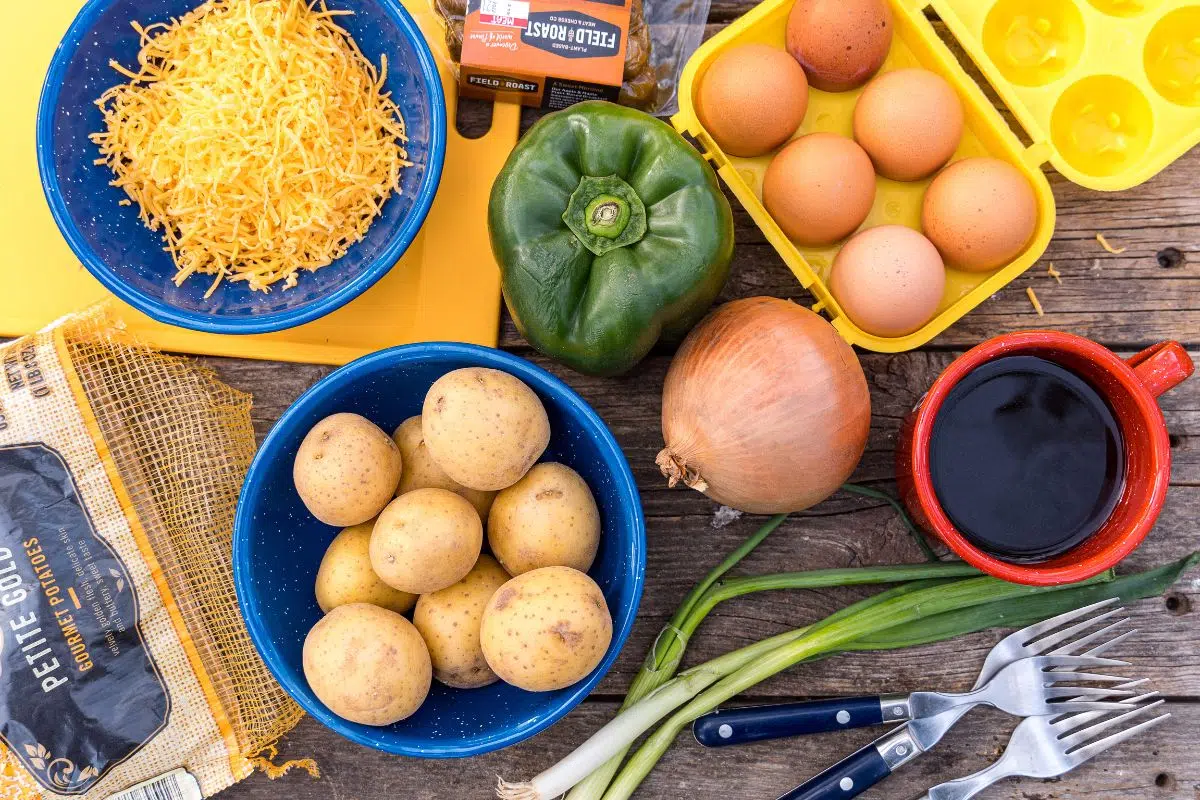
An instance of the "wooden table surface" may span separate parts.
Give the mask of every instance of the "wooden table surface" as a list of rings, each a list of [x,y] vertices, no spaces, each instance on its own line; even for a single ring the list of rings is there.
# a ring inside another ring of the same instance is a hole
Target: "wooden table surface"
[[[1112,195],[1091,191],[1049,174],[1058,208],[1057,232],[1040,263],[918,352],[890,355],[860,353],[871,389],[873,422],[867,453],[852,480],[894,492],[892,455],[900,420],[944,367],[965,349],[996,334],[1042,326],[1088,336],[1125,355],[1166,338],[1180,340],[1200,359],[1200,156],[1197,149],[1142,186]],[[626,377],[605,380],[580,376],[532,352],[506,317],[501,330],[501,346],[546,367],[580,392],[612,428],[636,474],[647,517],[648,565],[644,596],[635,629],[615,666],[591,697],[551,730],[505,751],[465,760],[427,761],[390,756],[349,743],[307,718],[280,744],[281,758],[314,757],[323,772],[319,781],[297,772],[274,781],[257,774],[220,795],[221,800],[374,800],[479,799],[491,798],[495,778],[526,779],[555,762],[611,718],[656,634],[693,584],[763,521],[746,516],[720,529],[714,526],[715,503],[688,489],[668,490],[653,461],[660,446],[660,390],[672,354],[663,348]],[[1009,781],[983,796],[1035,800],[1125,797],[1200,800],[1200,571],[1192,571],[1164,597],[1142,601],[1130,610],[1139,633],[1121,650],[1170,702],[1174,721],[1057,781]],[[854,731],[706,752],[684,735],[636,795],[643,798],[705,800],[772,798],[870,740],[878,731]],[[745,574],[921,561],[921,554],[891,510],[881,504],[841,494],[789,520],[741,568]],[[845,656],[793,668],[756,688],[752,700],[783,700],[850,693],[969,688],[987,651],[1003,634],[997,630],[907,651]],[[1174,455],[1172,485],[1160,523],[1126,566],[1143,570],[1200,549],[1200,384],[1198,377],[1162,398]],[[844,590],[762,594],[721,605],[701,628],[688,651],[691,664],[826,615],[859,595]],[[973,772],[996,758],[1014,722],[998,713],[974,712],[934,751],[863,797],[913,798],[934,783]],[[231,385],[253,393],[255,427],[260,438],[295,397],[330,370],[326,367],[215,358],[206,360]],[[734,201],[737,249],[731,277],[721,300],[764,294],[811,301],[751,220]],[[710,19],[710,35],[749,6],[716,1]],[[487,127],[482,109],[469,106],[462,115],[467,127]],[[1037,318],[1024,291],[1035,286],[1046,313]],[[1099,231],[1126,251],[1109,255],[1094,239]],[[1063,277],[1061,286],[1046,274],[1051,261]]]

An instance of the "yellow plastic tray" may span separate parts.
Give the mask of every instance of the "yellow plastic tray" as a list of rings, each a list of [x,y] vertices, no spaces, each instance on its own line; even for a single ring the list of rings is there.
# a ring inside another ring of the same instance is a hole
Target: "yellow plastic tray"
[[[866,333],[845,316],[827,287],[828,271],[841,244],[815,248],[797,246],[781,230],[761,203],[762,178],[773,153],[749,159],[726,155],[700,123],[694,109],[695,90],[712,60],[729,47],[755,42],[783,49],[787,19],[794,0],[766,0],[704,44],[685,65],[679,93],[681,109],[672,121],[677,129],[695,138],[720,175],[800,281],[818,300],[813,310],[824,311],[840,334],[850,343],[879,352],[901,352],[925,344],[1031,266],[1044,251],[1053,233],[1056,206],[1048,182],[1038,166],[1047,158],[1045,148],[1036,144],[1027,150],[941,40],[922,11],[923,4],[890,0],[894,17],[893,44],[881,71],[917,66],[939,73],[954,86],[964,104],[965,132],[953,159],[986,154],[1010,162],[1026,175],[1034,189],[1039,213],[1035,233],[1029,245],[1012,263],[986,274],[947,269],[946,289],[936,315],[927,325],[907,336],[887,338]],[[876,199],[862,229],[884,224],[903,224],[919,230],[922,197],[931,179],[904,183],[877,177]],[[851,137],[853,109],[861,90],[834,94],[810,89],[808,110],[797,136],[821,130]]]
[[[932,0],[932,7],[944,21],[1054,167],[1073,182],[1097,190],[1120,190],[1146,181],[1200,140],[1200,5],[1169,0]]]
[[[123,317],[134,331],[156,346],[173,351],[319,363],[339,364],[390,345],[426,340],[457,340],[493,346],[497,343],[500,307],[500,275],[491,253],[486,226],[486,210],[491,184],[518,138],[519,105],[496,104],[489,134],[471,141],[455,131],[456,84],[440,26],[427,0],[406,0],[405,5],[419,23],[437,59],[448,106],[448,142],[440,188],[420,234],[398,264],[372,288],[346,306],[312,323],[272,334],[237,336],[202,333],[160,324],[122,304]],[[6,4],[4,29],[0,36],[0,107],[0,182],[4,187],[0,239],[0,335],[13,336],[28,333],[65,314],[111,295],[79,264],[61,236],[45,203],[38,175],[34,144],[36,109],[42,81],[59,40],[82,5],[82,0],[46,0]]]

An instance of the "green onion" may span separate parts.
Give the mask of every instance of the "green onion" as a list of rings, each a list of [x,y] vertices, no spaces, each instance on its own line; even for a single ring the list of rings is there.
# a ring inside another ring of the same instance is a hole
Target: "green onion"
[[[801,628],[778,635],[724,655],[686,671],[667,683],[650,692],[647,696],[619,714],[568,756],[527,783],[509,783],[500,778],[496,795],[504,800],[548,800],[562,795],[610,759],[626,751],[633,741],[669,712],[721,678],[782,646],[803,636],[806,629]]]
[[[1200,551],[1178,560],[1147,571],[1121,576],[1099,584],[1075,584],[1052,594],[1013,599],[956,610],[889,629],[860,639],[850,644],[845,650],[863,651],[905,648],[943,640],[995,627],[1018,628],[1106,599],[1117,598],[1123,603],[1160,595],[1173,585],[1183,573],[1200,563]]]
[[[677,670],[691,636],[716,605],[732,598],[761,591],[792,589],[812,589],[856,585],[894,583],[934,578],[950,578],[979,575],[978,570],[963,563],[924,564],[883,567],[831,569],[726,579],[719,579],[773,531],[785,517],[781,515],[771,519],[692,590],[672,619],[660,634],[645,663],[633,681],[621,708],[622,712],[672,678]],[[620,750],[609,760],[572,789],[566,800],[599,800],[616,773],[628,747]]]
[[[1113,595],[1128,599],[1160,593],[1199,558],[1200,554],[1149,572],[1112,581],[1111,571],[1085,584],[1054,587],[1017,586],[990,578],[955,579],[980,573],[960,562],[853,569],[835,569],[722,579],[780,525],[786,515],[773,517],[694,587],[655,642],[633,683],[617,717],[561,762],[527,783],[499,783],[498,796],[520,800],[547,800],[571,789],[568,800],[622,800],[634,791],[685,725],[735,694],[793,664],[823,658],[845,650],[890,649],[932,642],[992,627],[1024,625]],[[715,606],[729,599],[758,591],[899,582],[906,583],[845,608],[816,624],[790,631],[714,659],[675,676],[691,636]],[[928,555],[928,545],[897,502],[880,491],[847,484],[846,490],[891,503]],[[625,754],[640,734],[684,705],[650,737],[610,787]]]
[[[932,580],[911,582],[865,599],[836,613],[821,623],[781,634],[732,652],[688,670],[650,692],[647,696],[621,713],[558,764],[526,783],[499,782],[497,795],[504,800],[547,800],[558,796],[569,789],[617,754],[625,752],[636,738],[673,710],[719,680],[757,661],[778,649],[825,625],[900,596],[927,589],[945,581]]]
[[[629,797],[673,742],[680,731],[697,717],[714,710],[723,702],[785,669],[802,661],[837,651],[855,640],[875,632],[945,612],[1000,600],[1062,590],[1065,587],[1036,587],[1011,584],[989,577],[979,577],[926,588],[887,599],[823,625],[815,626],[805,635],[766,654],[723,678],[710,688],[698,694],[649,737],[624,766],[604,796],[604,800],[623,800]]]
[[[923,590],[922,595],[932,593],[944,595],[935,601],[922,605],[908,622],[881,628],[841,646],[841,650],[895,649],[940,641],[993,627],[1021,627],[1104,599],[1119,598],[1123,603],[1160,594],[1173,585],[1180,575],[1200,562],[1200,551],[1150,571],[1114,578],[1107,572],[1087,582],[1054,587],[1022,587],[986,578],[956,582],[952,585]],[[836,646],[821,654],[821,626],[812,626],[807,634],[734,673],[695,698],[660,727],[633,756],[604,796],[604,800],[622,800],[629,797],[665,752],[682,728],[699,716],[713,710],[724,701],[793,663],[833,653]],[[840,624],[861,623],[868,613],[886,616],[904,603],[921,605],[923,596],[912,595],[889,602],[890,608],[878,608]],[[971,584],[978,586],[984,580],[1010,588],[987,599],[987,590],[977,595]],[[827,620],[825,627],[832,629],[838,625]],[[964,590],[974,596],[962,597]]]
[[[682,659],[690,633],[683,632],[693,618],[693,609],[704,595],[718,580],[751,552],[785,520],[787,514],[780,514],[772,517],[695,586],[657,638],[641,669],[635,677],[619,710],[623,711],[674,676]],[[572,789],[566,800],[598,800],[618,770],[628,748],[623,748],[585,780]],[[703,617],[701,614],[690,626],[689,631],[694,631]]]

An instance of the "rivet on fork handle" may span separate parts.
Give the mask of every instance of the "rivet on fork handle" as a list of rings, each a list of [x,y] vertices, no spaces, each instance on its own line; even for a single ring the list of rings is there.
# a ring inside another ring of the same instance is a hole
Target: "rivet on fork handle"
[[[908,700],[908,694],[886,694],[880,696],[880,705],[884,724],[911,720],[911,710]]]
[[[846,800],[857,796],[886,778],[896,769],[917,757],[922,750],[909,732],[906,724],[862,748],[837,764],[783,795],[777,800]]]
[[[922,751],[906,725],[876,740],[874,746],[890,770],[893,771],[915,759]]]

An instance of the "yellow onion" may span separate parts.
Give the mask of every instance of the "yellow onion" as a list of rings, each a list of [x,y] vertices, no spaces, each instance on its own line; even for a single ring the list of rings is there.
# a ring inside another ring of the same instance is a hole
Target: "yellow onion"
[[[853,350],[820,315],[788,301],[765,296],[729,302],[709,315],[687,337],[668,370],[663,395],[662,425],[666,445],[655,460],[672,487],[681,481],[718,502],[749,513],[779,513],[803,510],[827,498],[852,474],[864,451],[870,425],[870,400],[865,376]]]

